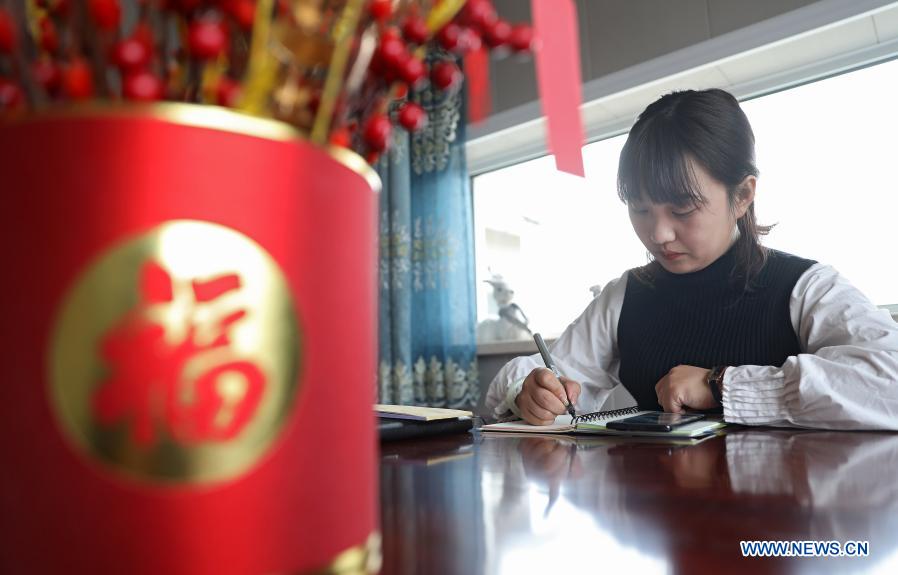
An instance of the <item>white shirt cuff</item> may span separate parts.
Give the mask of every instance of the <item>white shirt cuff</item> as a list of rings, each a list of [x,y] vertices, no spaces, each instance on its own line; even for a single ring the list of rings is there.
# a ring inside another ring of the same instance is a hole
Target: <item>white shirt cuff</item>
[[[759,368],[751,365],[752,370],[741,367],[730,367],[724,375],[723,382],[722,402],[724,410],[724,418],[727,422],[748,425],[789,425],[790,418],[786,400],[795,391],[788,389],[783,371],[777,368]]]
[[[493,414],[498,418],[510,412],[519,417],[523,417],[515,401],[522,389],[526,376],[512,382],[508,387],[504,399],[496,407]]]

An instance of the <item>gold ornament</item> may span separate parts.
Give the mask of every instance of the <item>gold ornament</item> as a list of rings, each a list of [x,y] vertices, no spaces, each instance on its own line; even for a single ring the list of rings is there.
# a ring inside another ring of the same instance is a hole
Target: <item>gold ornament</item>
[[[110,248],[86,268],[67,296],[57,318],[49,350],[49,378],[53,407],[66,438],[86,457],[134,479],[160,483],[205,483],[235,478],[251,469],[272,447],[282,430],[298,394],[299,335],[290,290],[277,263],[256,242],[229,228],[207,222],[173,220]]]

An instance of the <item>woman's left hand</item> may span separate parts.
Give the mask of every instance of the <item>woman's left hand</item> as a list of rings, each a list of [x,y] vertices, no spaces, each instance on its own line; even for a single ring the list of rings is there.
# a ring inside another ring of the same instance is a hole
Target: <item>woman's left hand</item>
[[[678,365],[670,370],[655,386],[658,402],[666,412],[681,413],[687,408],[702,410],[718,407],[707,384],[707,376],[711,370],[687,365]]]

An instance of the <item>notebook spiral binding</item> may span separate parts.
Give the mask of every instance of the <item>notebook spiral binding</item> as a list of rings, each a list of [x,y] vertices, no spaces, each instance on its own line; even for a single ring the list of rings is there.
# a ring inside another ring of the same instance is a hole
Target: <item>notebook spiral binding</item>
[[[572,420],[572,424],[575,425],[581,422],[592,422],[627,415],[636,414],[640,409],[636,406],[630,406],[632,407],[597,412],[580,415],[575,416]]]

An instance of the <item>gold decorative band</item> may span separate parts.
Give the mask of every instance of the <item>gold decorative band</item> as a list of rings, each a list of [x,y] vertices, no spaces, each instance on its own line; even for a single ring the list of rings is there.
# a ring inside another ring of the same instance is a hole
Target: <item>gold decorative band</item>
[[[354,152],[348,149],[332,145],[328,145],[323,148],[331,157],[351,170],[363,177],[374,192],[378,193],[382,191],[382,182],[376,171],[360,156]]]
[[[62,118],[113,117],[160,119],[174,124],[241,134],[269,140],[282,141],[304,140],[303,136],[290,125],[276,120],[252,116],[220,107],[173,102],[162,102],[150,104],[105,103],[83,104],[77,106],[49,108],[36,113],[8,117],[0,123],[28,123]],[[354,152],[344,148],[328,145],[319,147],[334,159],[365,179],[374,192],[380,192],[383,186],[378,175],[364,159]]]
[[[370,534],[365,543],[348,549],[340,553],[329,565],[319,569],[304,573],[303,575],[371,575],[380,571],[382,561],[381,548],[381,537],[379,532],[375,531]],[[300,575],[298,572],[292,575]]]

